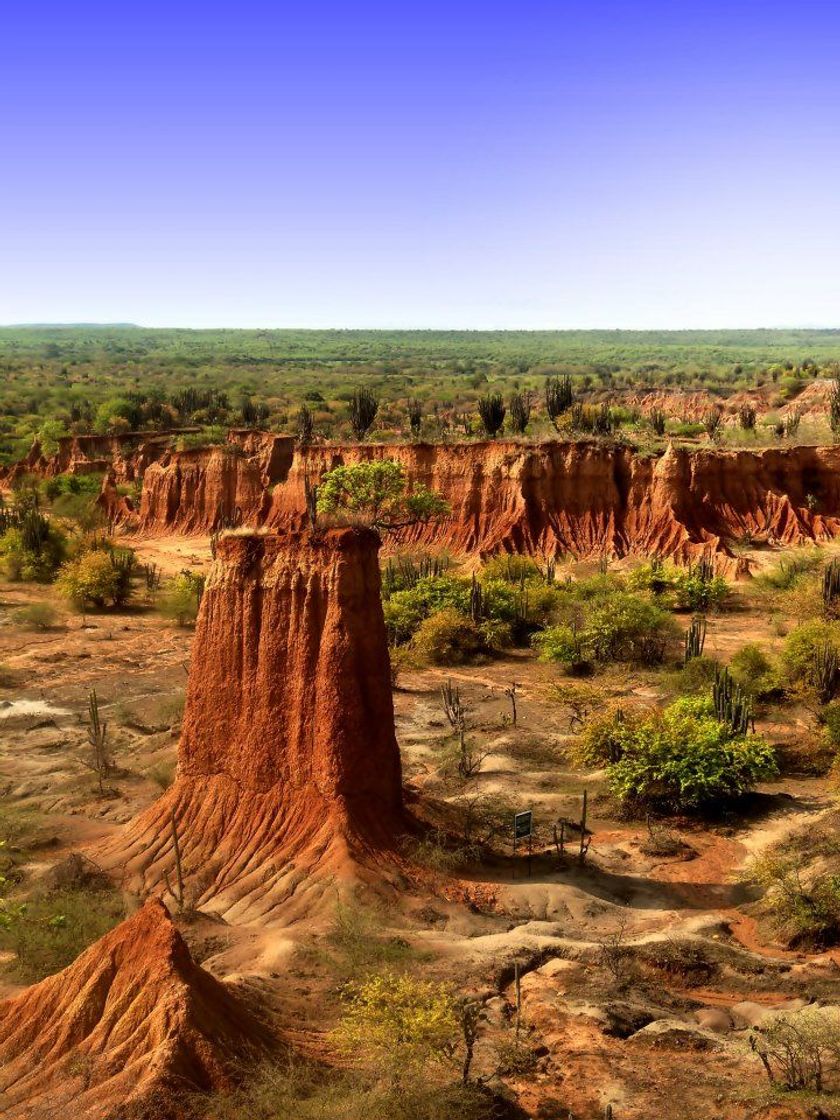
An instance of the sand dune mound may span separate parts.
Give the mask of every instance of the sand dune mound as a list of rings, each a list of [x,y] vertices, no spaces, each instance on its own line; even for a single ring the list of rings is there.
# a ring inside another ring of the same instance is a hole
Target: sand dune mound
[[[174,821],[190,902],[242,922],[307,914],[329,884],[386,861],[405,827],[402,814],[400,757],[395,737],[388,651],[380,597],[377,535],[368,530],[342,529],[316,536],[306,533],[228,535],[221,540],[203,599],[193,650],[176,781],[168,793],[133,823],[119,842],[102,856],[108,866],[126,870],[130,882],[140,890],[158,889],[175,874]]]
[[[120,1116],[166,1118],[178,1116],[177,1098],[184,1093],[228,1087],[235,1064],[264,1052],[270,1042],[265,1028],[224,985],[196,965],[161,901],[148,900],[141,910],[86,950],[71,966],[0,1005],[0,1114],[22,1120],[52,1117],[60,1107],[68,1116],[97,1120]]]

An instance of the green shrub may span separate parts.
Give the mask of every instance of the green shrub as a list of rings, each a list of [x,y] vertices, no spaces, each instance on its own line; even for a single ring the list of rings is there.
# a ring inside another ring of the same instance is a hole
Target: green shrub
[[[52,605],[42,602],[27,605],[16,610],[13,614],[13,621],[24,628],[38,630],[49,630],[56,625],[58,618],[58,613]]]
[[[729,586],[723,577],[712,573],[706,563],[701,562],[696,565],[676,569],[674,579],[674,589],[679,607],[698,613],[704,613],[720,607],[726,602],[730,592]]]
[[[836,944],[840,939],[840,874],[815,874],[806,879],[800,856],[771,852],[753,861],[748,874],[767,891],[765,904],[779,930],[783,932],[792,944],[823,948]]]
[[[681,695],[695,695],[701,692],[707,694],[715,680],[719,665],[715,659],[703,656],[693,658],[676,674],[677,690]]]
[[[120,605],[126,599],[125,575],[113,553],[108,548],[95,548],[86,551],[76,558],[64,564],[60,570],[56,585],[58,592],[69,600],[80,610],[91,605],[101,608],[107,604]]]
[[[552,626],[536,635],[533,642],[543,660],[559,661],[573,668],[585,666],[592,661],[606,662],[625,661],[647,665],[658,664],[664,659],[669,643],[678,637],[678,628],[670,615],[649,597],[628,591],[618,591],[582,608],[583,624]]]
[[[821,691],[823,682],[820,673],[820,662],[824,651],[833,651],[840,657],[840,622],[812,619],[797,626],[786,638],[782,654],[782,663],[785,681],[792,690]]]
[[[412,649],[420,660],[435,665],[457,665],[466,663],[487,651],[487,646],[478,627],[468,616],[450,606],[431,615],[420,624],[412,640]]]
[[[761,647],[754,643],[748,643],[733,655],[729,667],[732,678],[748,694],[757,698],[766,696],[776,688],[776,676],[773,665]]]
[[[822,708],[819,714],[820,723],[825,727],[828,739],[832,746],[836,747],[840,747],[840,701],[833,701]]]
[[[778,772],[772,748],[759,736],[732,737],[724,726],[715,719],[709,698],[682,698],[663,710],[631,718],[619,710],[608,719],[597,717],[589,741],[584,734],[583,756],[607,763],[607,776],[611,790],[623,803],[637,807],[653,807],[676,811],[702,809],[722,800],[733,799],[747,792],[758,781],[773,777]]]
[[[65,534],[50,521],[32,509],[27,516],[27,522],[20,526],[7,529],[0,537],[0,558],[9,579],[13,581],[38,582],[51,582],[65,559],[67,548]]]
[[[174,621],[180,626],[187,626],[195,623],[203,594],[205,577],[186,568],[175,577],[169,580],[158,600],[158,608],[161,614]]]

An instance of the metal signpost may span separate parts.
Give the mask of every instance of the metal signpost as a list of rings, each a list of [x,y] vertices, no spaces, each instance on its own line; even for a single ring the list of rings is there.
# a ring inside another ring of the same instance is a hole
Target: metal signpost
[[[533,810],[528,810],[514,814],[513,841],[513,855],[516,856],[518,841],[527,838],[528,842],[528,875],[531,876],[531,867],[533,823]],[[514,866],[514,876],[515,874],[515,864]]]

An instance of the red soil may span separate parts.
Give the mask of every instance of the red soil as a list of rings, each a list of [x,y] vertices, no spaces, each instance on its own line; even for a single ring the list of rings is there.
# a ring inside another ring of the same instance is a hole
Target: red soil
[[[161,901],[149,900],[139,912],[94,944],[66,969],[0,1005],[0,1110],[9,1120],[52,1116],[56,1109],[66,1109],[66,1115],[98,1120],[119,1116],[165,1120],[179,1115],[178,1094],[228,1087],[235,1063],[268,1049],[267,1031],[223,984],[195,964]]]
[[[175,871],[171,818],[176,819],[183,863],[193,901],[245,921],[281,916],[288,921],[310,909],[329,879],[358,875],[362,868],[385,861],[404,829],[400,758],[395,736],[387,643],[380,598],[377,535],[368,530],[345,529],[314,537],[308,534],[235,534],[222,538],[201,607],[193,650],[176,784],[134,823],[105,858],[110,867],[123,865],[142,889],[156,888]]]

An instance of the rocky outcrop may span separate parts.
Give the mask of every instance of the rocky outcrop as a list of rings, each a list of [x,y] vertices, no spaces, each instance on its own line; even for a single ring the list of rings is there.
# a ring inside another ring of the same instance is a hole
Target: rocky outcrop
[[[758,451],[673,447],[657,455],[642,455],[629,448],[591,441],[549,441],[537,444],[502,441],[438,444],[315,445],[299,450],[290,437],[239,429],[230,431],[227,446],[179,451],[146,443],[106,475],[101,502],[109,516],[148,535],[169,533],[204,534],[235,525],[289,530],[305,526],[306,487],[336,465],[385,458],[401,461],[410,484],[423,484],[441,493],[451,505],[449,515],[432,525],[416,525],[389,537],[385,547],[421,546],[480,556],[513,551],[581,558],[606,552],[616,556],[661,554],[684,562],[710,550],[724,569],[737,570],[732,545],[743,540],[790,545],[833,537],[840,531],[840,491],[837,484],[840,450],[834,446],[774,448]],[[139,512],[118,496],[116,483],[144,475]]]
[[[269,525],[301,524],[305,507],[304,479],[316,480],[335,465],[374,458],[393,458],[403,463],[408,479],[439,491],[450,502],[450,515],[432,525],[418,525],[402,532],[391,544],[415,544],[483,555],[513,551],[554,556],[562,553],[582,558],[606,551],[616,556],[661,554],[685,562],[708,550],[718,556],[723,568],[737,569],[731,545],[744,539],[791,544],[834,536],[840,529],[840,449],[832,447],[776,449],[754,452],[669,447],[661,456],[642,456],[629,449],[588,442],[555,442],[533,445],[499,442],[448,445],[313,447],[297,455],[285,482],[275,487],[266,520]]]
[[[259,461],[247,456],[235,444],[221,447],[171,452],[161,462],[152,464],[146,469],[136,525],[144,534],[162,531],[189,534],[209,533],[222,528],[243,524],[258,525],[264,520],[264,512],[270,502]]]
[[[307,912],[328,882],[357,876],[359,869],[385,861],[403,830],[400,758],[395,736],[388,652],[381,605],[377,536],[369,530],[342,529],[315,538],[307,534],[232,534],[222,537],[203,598],[193,650],[175,786],[127,829],[127,834],[103,857],[107,865],[123,868],[140,889],[156,889],[174,875],[173,819],[177,828],[188,891],[195,904],[243,921],[296,917]]]
[[[67,1115],[102,1120],[126,1116],[163,1120],[180,1116],[178,1100],[185,1093],[229,1087],[235,1065],[270,1048],[267,1030],[226,986],[195,964],[161,901],[150,900],[134,915],[89,948],[71,966],[0,1005],[0,1112],[11,1120],[30,1120],[50,1116],[60,1109]]]

